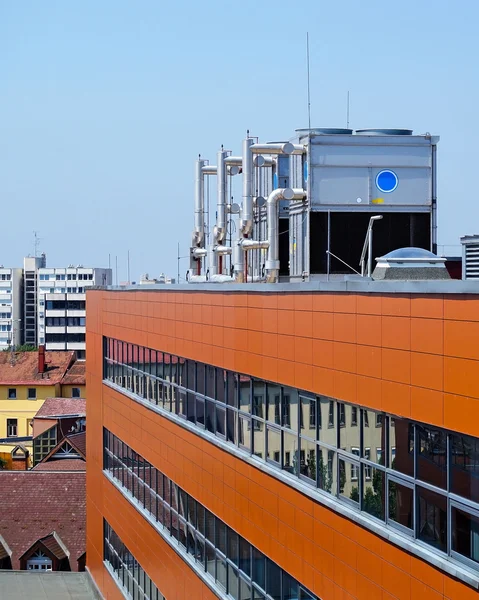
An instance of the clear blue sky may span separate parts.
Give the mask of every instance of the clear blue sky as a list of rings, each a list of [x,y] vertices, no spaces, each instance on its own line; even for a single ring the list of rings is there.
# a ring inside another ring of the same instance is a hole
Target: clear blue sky
[[[9,266],[20,265],[23,256],[33,252],[33,230],[38,230],[51,267],[70,263],[100,266],[108,264],[108,254],[119,256],[119,279],[126,279],[126,255],[130,249],[132,280],[147,271],[152,277],[163,271],[175,276],[177,241],[186,255],[193,223],[193,164],[198,153],[213,160],[221,143],[238,155],[246,129],[263,141],[292,137],[294,129],[307,124],[305,45],[306,30],[310,32],[312,119],[313,126],[345,126],[347,89],[351,91],[351,127],[403,127],[439,135],[439,244],[456,244],[461,234],[479,232],[479,196],[471,178],[477,170],[477,115],[479,108],[479,1],[413,0],[394,1],[376,0],[261,2],[126,0],[0,0],[0,195],[2,244],[0,262]]]

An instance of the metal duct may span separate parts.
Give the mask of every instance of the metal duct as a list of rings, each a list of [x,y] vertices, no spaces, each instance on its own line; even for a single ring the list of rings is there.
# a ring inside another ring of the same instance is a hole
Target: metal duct
[[[207,251],[206,248],[193,248],[192,251],[192,255],[196,258],[201,258],[206,256],[207,255]]]
[[[217,173],[217,166],[213,165],[206,165],[202,167],[202,171],[203,175],[216,175]]]
[[[289,142],[284,143],[257,144],[251,145],[251,151],[255,154],[270,154],[277,155],[281,154],[285,155],[298,154],[303,154],[306,150],[304,145],[296,145]]]
[[[255,155],[253,159],[253,162],[256,167],[271,167],[275,164],[275,160],[270,156]]]
[[[234,277],[235,281],[239,283],[244,283],[244,252],[240,244],[242,239],[235,241],[233,248]]]
[[[244,236],[249,236],[252,230],[253,222],[253,165],[251,149],[253,145],[253,139],[248,137],[249,138],[244,139],[242,147],[243,155],[242,159],[243,181],[242,206],[241,219],[241,231]]]
[[[248,239],[242,239],[238,242],[242,249],[246,251],[260,249],[268,249],[270,244],[267,240],[260,241]]]
[[[266,270],[266,278],[268,282],[277,282],[279,270],[280,265],[279,260],[279,231],[278,202],[281,200],[293,200],[305,198],[306,191],[302,189],[279,188],[272,191],[267,200],[267,222],[269,247],[265,266]]]
[[[218,245],[213,248],[213,252],[214,252],[219,255],[231,255],[232,253],[232,248],[229,246],[227,246]]]
[[[214,230],[215,243],[220,244],[224,239],[226,231],[226,178],[227,178],[225,161],[227,154],[224,150],[220,150],[217,154],[217,211],[216,226]]]
[[[195,220],[194,239],[194,243],[198,245],[202,244],[204,240],[204,205],[203,182],[203,173],[202,173],[206,160],[198,159],[195,163],[195,195],[194,199],[195,203]]]
[[[227,156],[225,160],[225,164],[228,166],[237,166],[241,167],[242,165],[242,157],[238,156]]]

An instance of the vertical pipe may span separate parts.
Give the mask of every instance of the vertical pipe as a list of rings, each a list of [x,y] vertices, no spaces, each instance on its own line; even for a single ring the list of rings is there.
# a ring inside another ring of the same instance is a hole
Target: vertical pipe
[[[223,261],[223,259],[222,255],[219,255],[218,260],[218,272],[221,276],[222,273]]]
[[[433,143],[432,148],[432,204],[431,227],[431,238],[430,242],[431,250],[434,254],[437,254],[437,145]]]
[[[216,237],[214,245],[224,242],[226,225],[225,226],[226,218],[226,197],[227,171],[225,161],[227,154],[222,148],[217,154],[217,211],[215,237]]]
[[[331,259],[330,255],[331,239],[331,214],[329,210],[328,209],[327,218],[327,247],[328,251],[327,254],[327,279],[329,282],[330,270],[330,265]]]
[[[371,277],[372,269],[372,250],[373,232],[372,223],[370,223],[368,233],[368,263],[367,274],[369,278]]]
[[[203,179],[202,168],[206,161],[199,158],[199,159],[195,161],[195,195],[194,199],[195,205],[195,243],[199,246],[203,245],[204,241],[204,200]]]
[[[243,186],[242,201],[242,224],[241,228],[244,235],[248,237],[251,233],[253,216],[253,160],[252,153],[250,149],[254,142],[252,138],[248,137],[243,140],[242,153]]]

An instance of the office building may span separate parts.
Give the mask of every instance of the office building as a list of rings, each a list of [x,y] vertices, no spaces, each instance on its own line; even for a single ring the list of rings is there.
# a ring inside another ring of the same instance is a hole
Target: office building
[[[66,268],[41,268],[37,270],[38,304],[37,308],[38,332],[38,343],[45,344],[46,350],[74,350],[80,360],[85,358],[85,294],[88,287],[111,285],[111,269],[76,267],[70,266]]]
[[[448,280],[443,260],[435,255],[435,137],[410,135],[401,131],[345,133],[317,130],[299,133],[298,144],[257,144],[248,137],[238,158],[219,152],[217,165],[197,164],[195,215],[189,285],[98,289],[88,292],[87,357],[88,400],[87,565],[104,597],[265,600],[477,599],[479,583],[479,360],[474,337],[479,327],[479,288],[476,282]],[[245,186],[236,239],[228,246],[224,231],[238,210],[226,204],[222,174],[240,165]],[[204,244],[203,177],[213,174],[219,179],[215,245]],[[339,260],[327,257],[325,250],[362,269],[363,276],[346,276]],[[252,183],[271,179],[266,207]],[[286,152],[294,169],[277,171]],[[344,247],[340,245],[341,231],[355,231]],[[296,178],[292,183],[278,183],[285,176]],[[258,177],[262,168],[272,169],[266,177]]]
[[[13,340],[13,344],[19,344],[22,338],[22,324],[21,320],[22,316],[22,270],[14,268],[5,268],[0,264],[0,351],[9,348]]]

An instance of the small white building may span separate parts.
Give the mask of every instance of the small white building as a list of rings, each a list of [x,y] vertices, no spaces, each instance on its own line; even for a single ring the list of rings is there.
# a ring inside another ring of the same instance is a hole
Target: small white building
[[[38,344],[45,344],[46,350],[75,350],[79,359],[85,359],[86,335],[86,292],[89,287],[112,285],[112,270],[103,268],[92,268],[70,265],[62,268],[41,268],[37,270],[38,324]]]
[[[21,321],[22,313],[22,285],[23,273],[21,268],[5,268],[0,264],[0,351],[9,348],[13,339],[13,344],[17,346],[21,344],[22,338],[22,331],[23,325]]]

